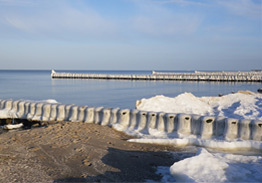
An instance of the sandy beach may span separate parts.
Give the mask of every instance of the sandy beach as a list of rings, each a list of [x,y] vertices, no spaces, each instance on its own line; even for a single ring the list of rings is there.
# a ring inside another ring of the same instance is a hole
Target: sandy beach
[[[126,140],[133,138],[106,126],[75,122],[54,122],[44,123],[44,126],[25,130],[16,130],[1,134],[0,143],[1,143],[0,150],[0,182],[144,182],[147,180],[159,181],[162,177],[155,173],[157,166],[170,166],[176,161],[170,152],[181,151],[177,148],[166,146],[133,143]]]

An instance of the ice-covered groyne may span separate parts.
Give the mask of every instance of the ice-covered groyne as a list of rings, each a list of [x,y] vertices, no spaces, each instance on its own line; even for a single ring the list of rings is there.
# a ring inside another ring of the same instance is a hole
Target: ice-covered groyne
[[[151,75],[147,75],[119,74],[101,74],[79,73],[59,73],[52,70],[51,75],[52,78],[59,79],[99,79],[132,80],[172,80],[195,81],[218,81],[241,82],[262,82],[262,72],[206,72],[184,73],[173,73],[155,72],[153,71]]]
[[[169,138],[186,137],[191,135],[195,135],[203,139],[210,139],[233,140],[237,139],[244,140],[249,140],[262,141],[262,121],[241,119],[243,120],[222,117],[206,116],[182,114],[178,114],[157,112],[149,112],[136,110],[113,108],[94,107],[71,105],[67,105],[56,103],[36,102],[19,100],[15,101],[11,100],[0,100],[0,110],[10,114],[4,117],[16,118],[40,121],[60,121],[83,122],[111,126],[120,131],[132,132],[133,134],[137,134],[141,133],[150,135],[153,134],[166,134]]]

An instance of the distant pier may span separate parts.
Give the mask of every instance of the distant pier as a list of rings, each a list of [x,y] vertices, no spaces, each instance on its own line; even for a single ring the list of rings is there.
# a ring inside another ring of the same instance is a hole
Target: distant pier
[[[72,73],[56,72],[52,69],[51,76],[52,78],[57,79],[94,79],[117,80],[161,80],[184,81],[211,81],[234,82],[262,82],[262,72],[257,72],[253,71],[249,72],[200,72],[196,71],[193,73],[180,73],[162,72],[158,72],[152,71],[152,75],[144,75],[122,74],[101,74],[79,73]]]

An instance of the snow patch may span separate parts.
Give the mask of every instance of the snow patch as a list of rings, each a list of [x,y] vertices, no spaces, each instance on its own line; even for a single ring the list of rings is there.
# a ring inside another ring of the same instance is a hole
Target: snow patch
[[[147,99],[144,98],[136,102],[136,107],[138,110],[147,111],[161,112],[172,113],[183,113],[190,114],[205,115],[220,116],[228,118],[244,119],[257,120],[262,120],[262,94],[254,93],[248,91],[244,92],[243,91],[237,93],[225,95],[221,97],[197,97],[190,93],[184,93],[177,96],[173,98],[160,95]]]
[[[239,155],[220,153],[215,153],[211,154],[205,149],[201,148],[195,156],[177,162],[173,164],[170,168],[170,172],[173,176],[177,182],[260,182],[262,179],[262,174],[260,173],[262,166],[262,156],[249,156]]]
[[[215,139],[201,139],[196,137],[178,138],[169,138],[165,135],[159,136],[154,136],[154,134],[146,135],[140,134],[140,139],[131,139],[128,141],[143,143],[148,143],[166,145],[181,146],[179,147],[188,146],[206,147],[217,150],[229,153],[215,153],[209,152],[202,147],[195,156],[175,162],[169,169],[166,167],[158,167],[157,173],[163,176],[162,182],[232,182],[261,182],[262,178],[261,170],[262,168],[262,158],[261,153],[262,145],[261,141],[244,140],[226,141]],[[173,113],[181,113],[214,116],[219,116],[229,118],[256,120],[262,120],[262,94],[255,93],[247,91],[225,95],[221,97],[197,97],[190,93],[184,93],[173,98],[160,95],[147,99],[142,99],[136,102],[137,109],[143,111],[147,111]],[[241,152],[242,155],[229,154],[232,152]],[[246,154],[259,154],[259,156],[243,155]]]

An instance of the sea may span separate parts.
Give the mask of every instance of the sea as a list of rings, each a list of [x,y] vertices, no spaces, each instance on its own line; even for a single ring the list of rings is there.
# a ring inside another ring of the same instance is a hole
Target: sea
[[[51,79],[51,70],[0,70],[0,99],[27,100],[40,101],[42,100],[53,99],[60,103],[65,104],[85,105],[99,107],[124,108],[133,109],[136,107],[136,101],[145,98],[149,98],[158,95],[162,95],[170,97],[175,97],[182,93],[189,92],[199,97],[204,96],[217,96],[220,94],[227,94],[241,90],[247,90],[255,92],[261,87],[261,83],[251,82],[214,82],[170,81],[144,81],[122,80],[108,80],[86,79]],[[151,74],[152,70],[71,70],[56,70],[56,72],[89,73],[112,74]],[[195,72],[193,71],[158,71],[161,72]]]

